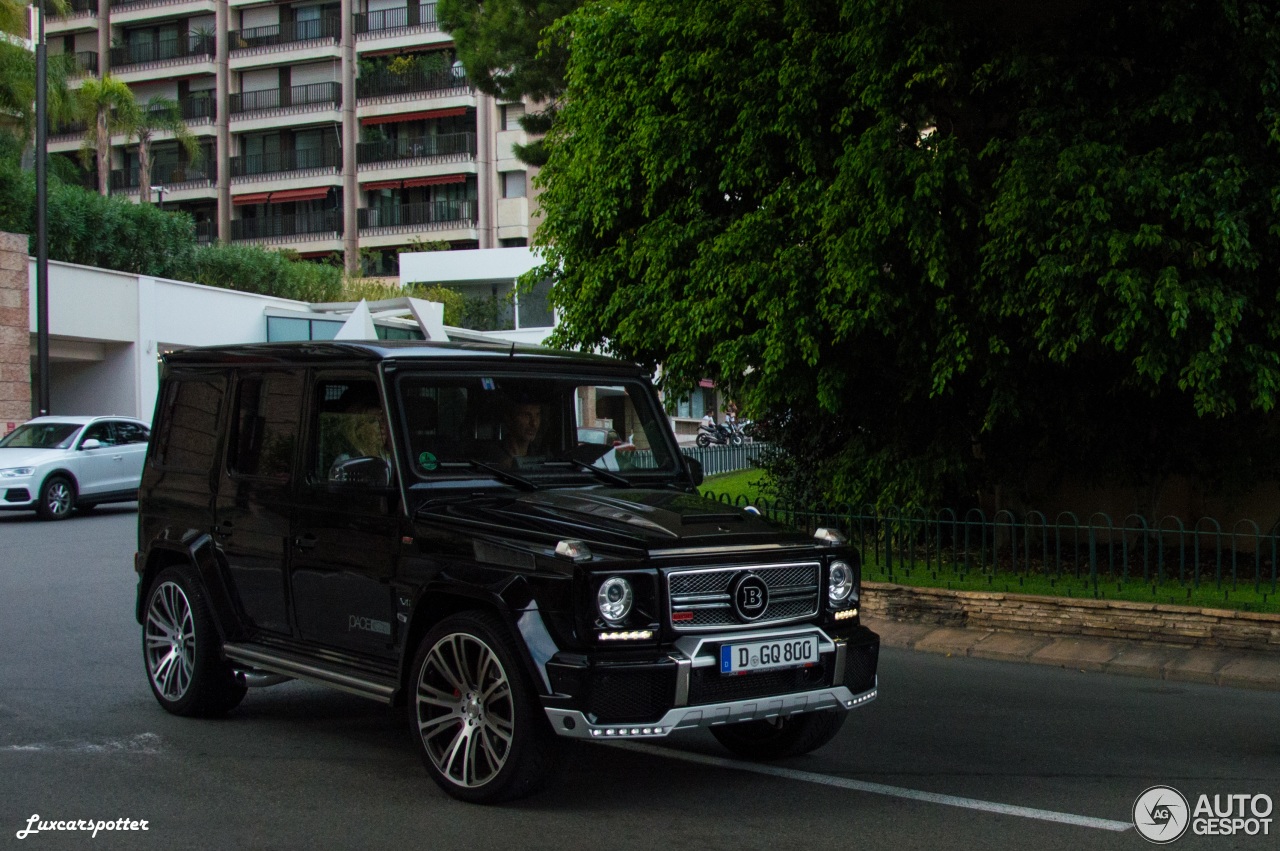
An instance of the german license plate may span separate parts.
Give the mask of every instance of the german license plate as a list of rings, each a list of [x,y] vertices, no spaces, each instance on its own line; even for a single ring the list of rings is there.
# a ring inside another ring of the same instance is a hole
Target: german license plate
[[[722,645],[720,649],[720,673],[733,674],[779,668],[799,667],[819,662],[819,639],[811,635],[747,643]]]

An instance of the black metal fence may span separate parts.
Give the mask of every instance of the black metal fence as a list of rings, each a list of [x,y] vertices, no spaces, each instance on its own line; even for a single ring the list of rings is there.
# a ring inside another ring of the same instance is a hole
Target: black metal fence
[[[229,99],[230,113],[235,114],[310,105],[331,105],[335,107],[341,103],[342,93],[341,84],[334,82],[324,82],[304,85],[230,94]]]
[[[382,140],[358,143],[357,160],[361,163],[388,162],[392,161],[423,158],[436,158],[465,160],[474,159],[476,154],[476,133],[451,133],[426,136]]]
[[[1250,519],[1227,526],[1210,517],[1190,523],[1171,515],[1154,522],[1134,513],[1118,521],[1102,511],[1083,519],[1068,511],[1050,517],[1036,510],[1017,515],[1005,509],[990,515],[978,509],[904,512],[863,507],[800,507],[761,499],[752,503],[767,517],[798,528],[840,527],[862,551],[864,560],[888,580],[918,572],[947,576],[1036,577],[1051,582],[1066,579],[1088,582],[1094,588],[1110,583],[1119,588],[1136,584],[1156,589],[1173,584],[1186,589],[1251,590],[1258,594],[1274,595],[1277,590],[1277,566],[1280,554],[1280,529],[1264,529]],[[746,498],[709,494],[710,499],[745,506]]]
[[[292,171],[331,168],[339,168],[341,164],[341,148],[333,145],[326,145],[318,148],[290,150],[260,154],[230,157],[231,176],[236,177],[282,173]]]
[[[341,33],[341,19],[336,16],[327,16],[319,18],[251,28],[228,32],[231,51],[259,48],[322,39],[337,40]]]
[[[681,448],[682,453],[697,460],[702,466],[705,475],[716,475],[751,468],[767,449],[768,443],[746,443],[740,446],[722,446],[716,445],[705,447],[690,446]]]
[[[140,40],[127,45],[112,47],[110,51],[110,60],[112,67],[126,67],[132,65],[194,57],[213,57],[215,53],[215,38],[211,35],[200,33],[189,34],[159,39]]]
[[[377,71],[357,78],[357,98],[364,98],[403,95],[415,93],[433,93],[438,96],[447,93],[465,93],[470,91],[470,81],[466,75],[451,68],[437,71],[411,71],[407,73],[398,74],[387,71]]]
[[[442,201],[415,203],[381,207],[364,208],[358,209],[358,225],[360,230],[414,226],[419,226],[429,229],[440,229],[459,226],[470,226],[478,222],[478,209],[476,201],[462,200],[446,200]]]

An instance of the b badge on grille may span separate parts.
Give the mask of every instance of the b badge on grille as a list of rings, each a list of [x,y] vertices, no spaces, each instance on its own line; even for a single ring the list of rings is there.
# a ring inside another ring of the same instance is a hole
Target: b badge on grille
[[[767,610],[769,597],[768,588],[764,580],[755,574],[745,573],[736,578],[730,588],[734,612],[740,621],[749,622],[760,618]]]

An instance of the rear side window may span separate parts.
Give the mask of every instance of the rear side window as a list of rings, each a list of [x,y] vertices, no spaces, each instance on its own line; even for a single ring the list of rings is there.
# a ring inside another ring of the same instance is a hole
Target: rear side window
[[[302,397],[302,376],[274,373],[244,377],[239,381],[227,462],[228,470],[235,475],[261,477],[285,481],[290,478],[296,446]]]
[[[136,423],[125,421],[114,421],[114,425],[117,443],[126,444],[146,443],[149,438],[149,431],[144,427]]]
[[[177,471],[206,472],[212,470],[216,452],[219,415],[225,393],[225,380],[220,377],[184,377],[170,382],[166,391],[162,412],[163,421],[154,457],[158,467]]]

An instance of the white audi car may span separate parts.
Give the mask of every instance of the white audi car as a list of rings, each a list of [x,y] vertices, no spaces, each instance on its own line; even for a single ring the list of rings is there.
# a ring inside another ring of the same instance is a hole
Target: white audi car
[[[150,433],[148,424],[136,419],[118,416],[98,417],[46,416],[32,419],[0,439],[0,510],[35,510],[42,519],[55,520],[66,518],[73,509],[87,510],[98,504],[136,500]]]

